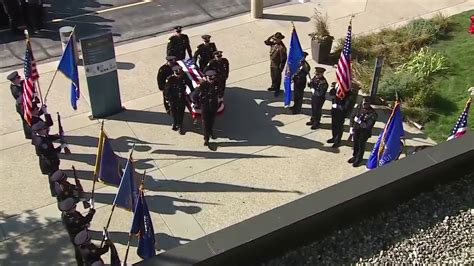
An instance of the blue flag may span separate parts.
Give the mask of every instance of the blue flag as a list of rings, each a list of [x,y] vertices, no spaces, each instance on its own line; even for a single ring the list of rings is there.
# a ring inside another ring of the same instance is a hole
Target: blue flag
[[[285,92],[284,102],[285,106],[289,106],[292,98],[291,87],[291,83],[292,77],[296,72],[298,68],[300,62],[303,57],[303,51],[296,31],[293,26],[292,37],[291,35],[290,46],[288,56],[284,82],[284,94]]]
[[[113,185],[119,186],[120,184],[122,173],[119,163],[119,157],[115,154],[113,150],[110,142],[106,134],[104,134],[103,144],[101,154],[100,162],[99,166],[98,177],[102,182]]]
[[[79,84],[77,65],[74,48],[74,38],[70,37],[66,47],[64,51],[58,66],[58,70],[62,72],[67,78],[71,80],[72,84],[71,85],[71,104],[74,110],[78,109],[77,108],[77,101],[80,97]]]
[[[135,186],[134,177],[134,171],[133,164],[130,157],[126,165],[116,196],[114,200],[113,204],[128,210],[133,210],[138,193],[138,191]]]
[[[376,143],[372,151],[366,164],[367,168],[372,169],[377,167],[382,166],[392,161],[397,159],[403,147],[402,145],[401,138],[404,134],[403,123],[403,119],[401,111],[399,102],[396,102],[391,115],[388,121],[383,130],[380,134]]]
[[[136,199],[136,203],[132,225],[130,232],[132,234],[136,234],[138,237],[138,243],[137,254],[143,259],[152,257],[156,255],[155,248],[155,239],[153,225],[146,201],[144,196],[143,191],[140,191],[138,198]]]

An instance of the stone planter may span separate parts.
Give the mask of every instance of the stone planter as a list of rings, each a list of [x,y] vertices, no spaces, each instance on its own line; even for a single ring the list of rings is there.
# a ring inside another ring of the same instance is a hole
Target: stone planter
[[[331,38],[327,38],[323,40],[311,40],[311,45],[312,57],[315,62],[319,64],[327,64],[329,60],[329,56],[331,51],[333,39],[331,36]]]

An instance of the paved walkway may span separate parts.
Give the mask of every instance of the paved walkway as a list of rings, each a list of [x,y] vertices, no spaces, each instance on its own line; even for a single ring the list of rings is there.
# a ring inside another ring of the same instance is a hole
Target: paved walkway
[[[200,130],[193,129],[190,119],[186,118],[187,133],[183,137],[170,129],[171,119],[164,112],[161,96],[156,87],[156,72],[164,57],[167,36],[161,36],[116,47],[117,61],[132,66],[118,70],[122,101],[127,111],[106,119],[105,128],[116,152],[125,159],[136,142],[134,157],[138,174],[147,171],[145,184],[147,200],[152,214],[158,248],[165,250],[192,240],[334,184],[366,171],[364,167],[354,168],[345,162],[351,153],[350,143],[346,142],[338,149],[332,149],[325,142],[330,136],[329,102],[324,107],[323,128],[315,131],[305,126],[310,110],[309,101],[305,100],[303,115],[288,115],[281,102],[266,91],[269,83],[268,51],[262,40],[279,30],[289,39],[291,26],[290,21],[294,21],[304,49],[309,50],[309,41],[306,37],[313,25],[307,21],[315,7],[328,12],[332,34],[339,38],[345,35],[350,14],[354,14],[353,31],[358,34],[405,22],[413,17],[430,16],[440,10],[448,16],[474,7],[474,1],[448,0],[431,1],[427,0],[395,1],[323,0],[282,6],[265,10],[267,19],[255,20],[246,15],[235,17],[186,30],[194,47],[199,43],[201,34],[209,33],[231,63],[231,72],[226,95],[226,112],[217,120],[216,129],[218,138],[215,142],[216,151],[211,151],[203,146]],[[24,139],[19,118],[15,111],[4,73],[0,73],[0,135],[0,164],[2,191],[0,198],[0,265],[46,265],[69,264],[75,260],[66,232],[59,221],[59,212],[54,199],[50,197],[46,178],[40,174],[34,148]],[[61,169],[68,169],[75,165],[86,191],[90,191],[92,174],[100,125],[98,121],[87,119],[90,112],[89,97],[83,70],[81,67],[82,94],[77,112],[72,110],[68,102],[69,85],[63,76],[58,75],[48,98],[50,113],[61,111],[64,126],[73,154],[62,156]],[[91,225],[95,239],[100,239],[100,230],[107,222],[116,188],[99,184],[96,188],[96,204],[97,212]],[[116,208],[109,230],[122,256],[125,251],[132,214]],[[57,62],[38,65],[43,89],[50,83]],[[406,125],[410,146],[434,143],[420,132]],[[376,124],[370,143],[374,143],[388,112],[380,108],[379,113],[382,121]],[[129,262],[137,262],[135,238],[130,253]],[[327,78],[334,81],[334,68],[328,67]]]

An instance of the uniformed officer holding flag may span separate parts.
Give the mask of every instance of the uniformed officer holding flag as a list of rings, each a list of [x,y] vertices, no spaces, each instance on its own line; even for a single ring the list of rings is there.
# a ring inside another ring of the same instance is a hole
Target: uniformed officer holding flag
[[[372,129],[376,121],[378,116],[376,112],[371,106],[368,98],[364,97],[360,107],[356,109],[356,110],[351,117],[350,124],[350,134],[353,135],[353,156],[347,161],[355,167],[359,166],[362,161],[367,141],[370,137],[372,132]]]

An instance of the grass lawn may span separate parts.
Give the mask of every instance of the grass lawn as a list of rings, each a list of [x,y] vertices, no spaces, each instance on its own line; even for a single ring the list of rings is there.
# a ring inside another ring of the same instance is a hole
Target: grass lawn
[[[439,95],[436,100],[436,106],[433,111],[436,113],[432,120],[425,124],[425,133],[430,137],[437,142],[445,141],[464,108],[469,95],[467,91],[468,87],[474,87],[474,34],[470,34],[468,30],[470,23],[470,16],[474,14],[474,9],[451,17],[452,21],[452,31],[447,39],[439,41],[431,47],[445,56],[448,62],[449,68],[446,72],[436,78],[432,85],[435,88]],[[468,117],[468,130],[474,134],[474,102]]]

